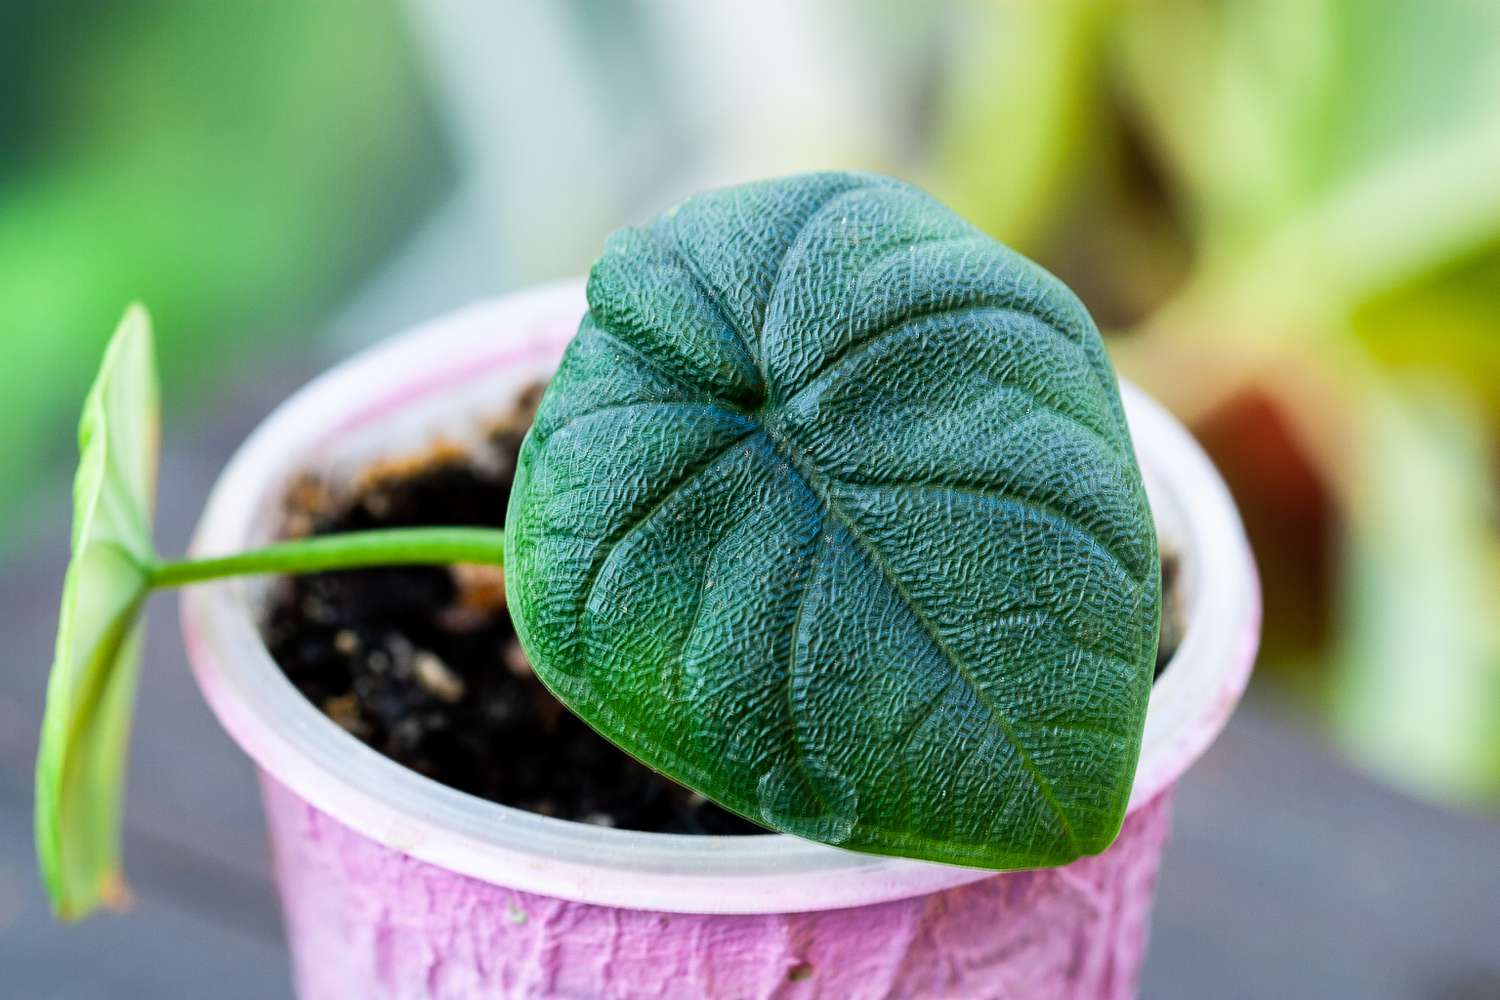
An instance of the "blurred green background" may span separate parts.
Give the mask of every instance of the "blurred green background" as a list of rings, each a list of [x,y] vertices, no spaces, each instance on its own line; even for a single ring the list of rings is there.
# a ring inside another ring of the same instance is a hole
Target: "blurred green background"
[[[421,216],[441,190],[449,161],[404,21],[391,4],[359,2],[232,4],[162,0],[62,0],[42,4],[8,0],[0,5],[0,394],[6,416],[0,430],[0,515],[10,524],[39,491],[56,490],[55,477],[69,459],[72,424],[110,328],[130,299],[146,301],[159,323],[163,366],[174,401],[210,398],[215,381],[233,377],[239,363],[309,329]]]
[[[1044,2],[745,4],[558,2],[392,4],[383,0],[255,3],[64,0],[0,3],[0,455],[0,551],[28,544],[26,512],[63,496],[72,423],[103,341],[128,300],[143,299],[157,318],[171,422],[209,414],[216,386],[248,377],[282,351],[334,355],[475,297],[584,270],[609,231],[704,186],[823,166],[880,169],[927,186],[992,234],[1035,257],[1075,286],[1108,333],[1120,367],[1189,421],[1224,470],[1244,511],[1265,579],[1267,636],[1257,684],[1279,685],[1370,771],[1427,798],[1492,808],[1500,796],[1500,8],[1488,0],[1050,0]]]

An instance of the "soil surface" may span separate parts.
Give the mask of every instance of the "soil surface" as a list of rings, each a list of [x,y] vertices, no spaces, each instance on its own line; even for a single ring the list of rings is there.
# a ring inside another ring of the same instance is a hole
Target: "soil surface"
[[[480,797],[545,815],[625,829],[694,834],[747,834],[767,832],[652,771],[609,743],[561,705],[533,675],[505,609],[503,576],[495,567],[459,566],[451,568],[407,567],[333,572],[286,579],[274,596],[264,626],[268,647],[291,681],[333,720],[381,753],[429,777]],[[342,493],[308,477],[289,495],[288,534],[296,535],[415,525],[502,526],[517,452],[535,407],[534,394],[492,428],[484,447],[474,452],[439,443],[418,458],[377,464]]]
[[[533,675],[506,613],[503,575],[495,567],[459,566],[351,570],[289,578],[277,586],[263,626],[270,651],[294,685],[336,723],[390,758],[442,783],[487,799],[549,816],[633,830],[698,834],[752,834],[766,831],[646,767],[598,735],[557,701]],[[381,527],[429,525],[501,526],[518,450],[535,408],[535,391],[491,428],[483,447],[470,450],[439,442],[417,458],[378,463],[347,488],[336,489],[310,476],[293,486],[287,501],[287,534],[293,537]],[[1177,644],[1176,560],[1167,556],[1162,569],[1166,590],[1159,674]]]

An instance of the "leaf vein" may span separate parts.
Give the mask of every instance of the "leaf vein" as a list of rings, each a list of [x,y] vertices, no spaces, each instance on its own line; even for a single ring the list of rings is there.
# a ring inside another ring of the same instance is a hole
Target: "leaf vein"
[[[1006,315],[1034,321],[1038,327],[1069,347],[1081,353],[1091,372],[1095,372],[1095,367],[1082,344],[1067,336],[1055,326],[1032,313],[1014,306],[996,303],[977,303],[963,306],[945,305],[925,309],[885,324],[852,341],[809,377],[808,381],[783,402],[783,407],[790,404],[828,379],[837,368],[858,358],[887,339],[911,332],[921,323],[943,317],[987,314]]]
[[[864,482],[830,476],[830,480],[840,485],[860,489],[895,489],[934,492],[950,492],[979,497],[1019,507],[1060,525],[1082,538],[1101,552],[1138,588],[1144,585],[1142,578],[1115,549],[1071,515],[1049,503],[1020,495],[1008,490],[981,487],[960,483],[901,481]]]
[[[678,261],[699,292],[714,310],[734,338],[749,363],[746,374],[750,375],[752,385],[757,394],[763,393],[763,377],[759,367],[758,352],[751,350],[749,333],[741,327],[739,320],[730,311],[717,290],[703,273],[697,260],[686,251],[674,229],[669,235],[669,242],[657,237],[658,244]]]
[[[625,541],[648,523],[673,499],[715,465],[730,455],[738,445],[761,431],[760,427],[753,427],[704,458],[702,464],[684,473],[683,477],[635,521],[623,523],[617,537],[607,543],[602,553],[595,561],[588,578],[581,589],[582,599],[578,606],[585,612],[591,602],[604,568]]]
[[[726,410],[725,406],[719,401],[685,400],[638,400],[608,405],[571,416],[545,436],[537,439],[535,446],[540,447],[546,444],[563,432],[577,427],[601,416],[631,410],[656,408],[671,409],[702,408],[708,410]],[[731,410],[732,415],[739,416],[738,411]]]
[[[687,396],[701,399],[705,402],[712,402],[736,412],[744,412],[741,408],[719,398],[692,385],[663,367],[661,363],[594,318],[591,325],[594,330],[621,350],[635,358],[643,367]]]
[[[807,757],[797,720],[794,679],[798,660],[798,644],[813,579],[826,552],[828,536],[824,525],[820,522],[818,543],[809,557],[809,566],[792,625],[785,687],[792,748],[796,764],[803,772],[810,790],[826,813],[829,809],[829,805],[805,764]]]
[[[767,303],[767,316],[769,317],[772,305],[776,300],[789,266],[799,248],[814,225],[831,206],[850,196],[869,189],[872,184],[862,184],[856,187],[842,189],[823,199],[805,218],[789,243],[779,262],[771,285]],[[761,330],[757,332],[758,338],[757,342],[763,351],[764,321]]]
[[[784,449],[792,466],[821,500],[831,515],[836,518],[881,574],[892,591],[898,596],[929,640],[962,680],[1015,751],[1023,769],[1031,779],[1034,786],[1057,818],[1060,829],[1074,851],[1080,851],[1079,842],[1053,786],[1039,767],[1009,721],[984,691],[966,663],[943,639],[941,634],[906,587],[879,549],[865,534],[828,488],[823,476],[812,472],[788,442],[773,438],[773,442]]]
[[[943,641],[940,633],[902,582],[879,550],[830,494],[825,500],[830,510],[843,524],[903,602],[930,640],[961,678],[1015,750],[1018,759],[1044,800],[1055,814],[1062,832],[1074,850],[1078,851],[1080,847],[1071,823],[1052,785],[1035,761],[1010,722],[980,685],[965,661]]]

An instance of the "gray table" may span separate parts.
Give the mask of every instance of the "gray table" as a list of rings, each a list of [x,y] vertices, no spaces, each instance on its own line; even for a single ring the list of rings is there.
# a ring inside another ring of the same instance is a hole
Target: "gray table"
[[[1280,701],[1256,691],[1221,739],[1180,788],[1175,837],[1168,848],[1143,992],[1149,998],[1331,998],[1449,1000],[1500,998],[1500,823],[1493,817],[1455,815],[1389,793],[1345,768]],[[216,726],[187,674],[171,599],[154,601],[133,754],[126,843],[127,871],[138,898],[132,913],[63,928],[49,919],[32,861],[30,791],[35,739],[66,542],[66,510],[43,508],[23,552],[0,575],[0,630],[7,654],[0,675],[0,998],[279,997],[289,995],[287,965],[251,766]],[[170,398],[160,531],[163,552],[179,552],[215,473],[254,420],[299,379],[303,371],[264,374],[208,424],[172,423]]]

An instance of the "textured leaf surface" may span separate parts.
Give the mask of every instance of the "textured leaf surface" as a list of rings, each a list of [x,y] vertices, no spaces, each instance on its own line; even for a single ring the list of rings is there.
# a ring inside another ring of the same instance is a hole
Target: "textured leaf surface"
[[[1154,533],[1110,365],[1088,313],[1057,279],[975,230],[918,190],[877,176],[819,173],[693,197],[646,228],[615,233],[590,277],[588,313],[543,401],[525,446],[508,517],[509,591],[518,629],[540,676],[570,707],[627,751],[730,808],[777,829],[849,848],[1000,868],[1060,863],[1109,845],[1122,819],[1139,749],[1157,637],[1160,574]]]
[[[121,898],[120,839],[124,767],[138,670],[141,628],[135,617],[149,589],[148,568],[154,559],[151,530],[158,457],[158,393],[149,321],[143,309],[131,307],[113,337],[95,383],[87,399],[79,429],[80,464],[75,478],[72,553],[66,576],[37,764],[35,817],[37,850],[43,879],[58,915],[71,919]]]

